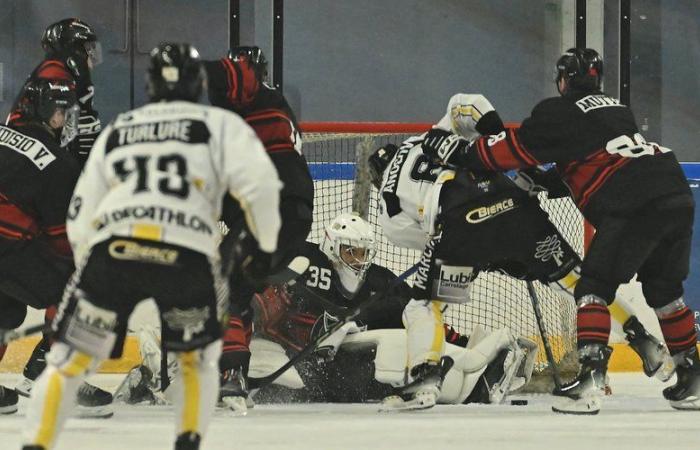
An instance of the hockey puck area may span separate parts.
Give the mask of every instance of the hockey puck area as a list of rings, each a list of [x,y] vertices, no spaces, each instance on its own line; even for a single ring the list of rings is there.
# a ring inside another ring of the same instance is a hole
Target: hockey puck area
[[[510,404],[516,406],[521,406],[528,405],[528,400],[516,399],[514,399],[510,401]]]

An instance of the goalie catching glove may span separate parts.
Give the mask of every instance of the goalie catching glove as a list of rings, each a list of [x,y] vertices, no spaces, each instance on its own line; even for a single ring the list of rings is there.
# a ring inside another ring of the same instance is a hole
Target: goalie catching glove
[[[434,161],[440,162],[442,164],[453,166],[460,166],[459,162],[466,153],[470,143],[470,141],[448,131],[438,128],[434,128],[427,132],[421,145],[424,154],[428,156]]]

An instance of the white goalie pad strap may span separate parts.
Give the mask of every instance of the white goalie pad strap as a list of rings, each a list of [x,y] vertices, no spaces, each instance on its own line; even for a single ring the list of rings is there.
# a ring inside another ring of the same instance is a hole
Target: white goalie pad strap
[[[254,337],[250,344],[251,356],[249,372],[250,376],[256,378],[267,376],[289,361],[285,351],[282,346],[274,342],[264,339]],[[293,389],[300,389],[305,386],[295,367],[291,367],[276,379],[274,383]]]

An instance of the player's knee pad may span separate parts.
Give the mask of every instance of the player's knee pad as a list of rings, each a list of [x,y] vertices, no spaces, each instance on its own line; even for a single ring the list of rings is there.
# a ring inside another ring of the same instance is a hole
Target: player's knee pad
[[[98,359],[78,350],[77,350],[62,342],[57,342],[52,345],[51,350],[47,353],[46,360],[48,364],[54,367],[64,376],[68,378],[80,377],[95,370],[99,360]]]
[[[64,318],[60,326],[59,339],[80,352],[102,359],[109,358],[117,339],[116,331],[118,316],[116,312],[95,305],[84,291],[76,289],[72,295],[73,310]]]

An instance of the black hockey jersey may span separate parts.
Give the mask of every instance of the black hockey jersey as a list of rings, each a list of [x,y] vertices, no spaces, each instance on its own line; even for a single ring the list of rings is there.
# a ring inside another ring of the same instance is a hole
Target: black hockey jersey
[[[257,328],[265,336],[293,349],[300,350],[310,341],[312,329],[316,323],[324,318],[324,313],[334,316],[346,313],[363,301],[378,292],[384,291],[397,276],[387,269],[373,263],[367,271],[364,282],[358,291],[352,296],[347,296],[342,288],[337,274],[328,258],[319,248],[318,244],[307,242],[303,249],[302,255],[310,259],[310,265],[306,272],[294,284],[283,289],[270,288],[260,295],[256,296],[256,307],[261,310],[257,317],[261,322]],[[404,282],[389,291],[380,301],[367,307],[356,319],[359,325],[365,325],[370,329],[403,328],[401,317],[405,304],[411,299],[411,288]]]
[[[558,172],[571,191],[573,198],[587,219],[596,227],[602,216],[633,211],[659,199],[679,196],[681,201],[692,205],[692,197],[686,180],[678,161],[670,150],[654,143],[647,143],[639,132],[632,111],[625,105],[601,92],[582,92],[572,91],[563,96],[546,99],[535,106],[530,117],[524,120],[519,128],[509,128],[498,135],[482,137],[472,144],[466,155],[466,164],[471,168],[498,171],[535,166],[549,162],[556,163]]]
[[[7,239],[27,239],[46,238],[55,250],[64,255],[70,255],[70,248],[67,241],[65,224],[69,204],[75,184],[80,174],[80,167],[76,159],[64,149],[60,148],[57,138],[41,125],[31,123],[21,126],[0,126],[0,237]]]

